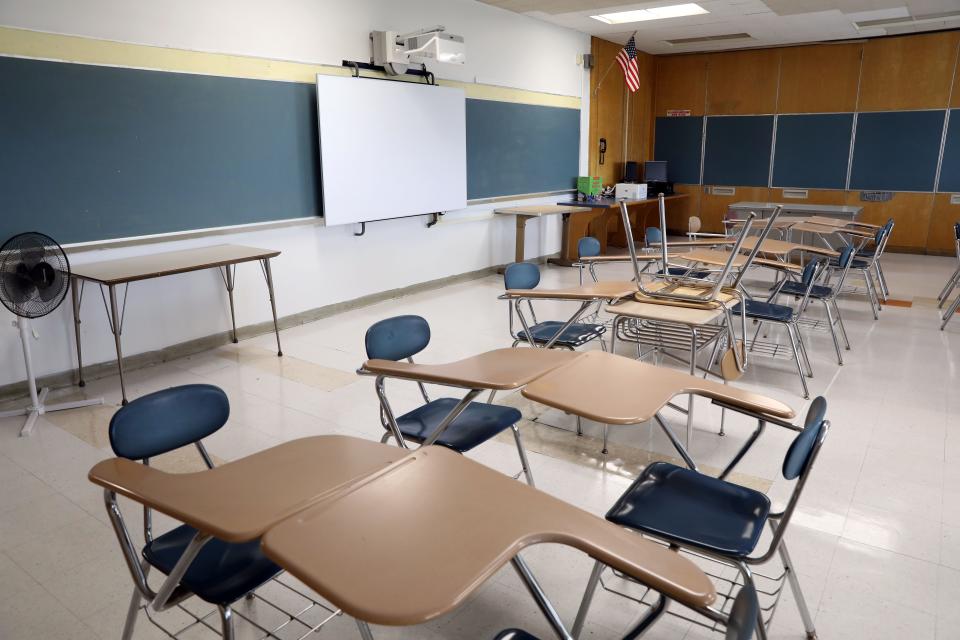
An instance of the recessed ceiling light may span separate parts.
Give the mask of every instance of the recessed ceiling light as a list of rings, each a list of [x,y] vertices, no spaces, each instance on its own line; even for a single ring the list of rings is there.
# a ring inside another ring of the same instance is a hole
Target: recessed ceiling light
[[[710,12],[695,3],[686,3],[645,9],[619,12],[590,16],[594,19],[609,24],[621,24],[702,14]]]

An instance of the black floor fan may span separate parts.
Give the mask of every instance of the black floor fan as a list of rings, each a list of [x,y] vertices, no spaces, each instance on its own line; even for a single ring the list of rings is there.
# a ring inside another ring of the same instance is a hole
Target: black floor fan
[[[0,412],[0,418],[21,415],[28,416],[20,432],[21,436],[29,434],[39,416],[49,412],[102,404],[104,399],[88,399],[49,405],[44,404],[49,389],[37,390],[30,345],[32,335],[31,320],[51,313],[63,302],[69,287],[70,279],[69,261],[62,248],[53,240],[44,234],[29,232],[10,237],[0,248],[0,302],[17,317],[15,324],[19,328],[31,401],[31,405],[23,409]]]

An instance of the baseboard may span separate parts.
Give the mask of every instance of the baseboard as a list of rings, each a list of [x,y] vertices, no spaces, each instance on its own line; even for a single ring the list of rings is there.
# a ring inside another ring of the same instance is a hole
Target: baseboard
[[[282,330],[395,298],[432,290],[497,274],[498,268],[502,273],[503,264],[367,295],[353,299],[307,310],[278,318],[278,325]],[[123,359],[125,373],[212,349],[230,343],[232,339],[231,331],[224,331],[155,350],[127,356]],[[76,369],[70,369],[38,378],[37,382],[40,387],[55,389],[73,386],[77,383]],[[114,375],[118,369],[116,359],[84,366],[84,379],[88,381]],[[238,339],[247,339],[273,331],[273,322],[269,321],[237,327]],[[28,396],[26,380],[0,386],[0,402]],[[543,259],[558,257],[558,252],[538,258]]]

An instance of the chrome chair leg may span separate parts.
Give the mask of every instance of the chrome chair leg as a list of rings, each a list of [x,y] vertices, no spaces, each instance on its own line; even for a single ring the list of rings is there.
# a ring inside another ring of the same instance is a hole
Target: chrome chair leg
[[[525,476],[527,484],[532,487],[535,487],[535,483],[525,450],[518,427],[515,424],[511,426],[514,437],[523,472]]]
[[[235,632],[233,616],[233,612],[229,606],[218,606],[222,628],[222,636],[223,640],[235,640]]]
[[[583,435],[582,426],[582,420],[581,416],[577,415],[576,418],[577,429],[576,430],[577,436],[581,436]]]
[[[960,294],[948,308],[945,313],[944,313],[940,330],[943,331],[946,326],[953,317],[960,306]]]
[[[879,258],[874,262],[879,279],[882,287],[888,297],[890,294],[890,290],[881,264]]]
[[[139,589],[135,586],[133,591],[121,637],[124,640],[132,640],[133,634],[140,609],[141,597]]]
[[[571,634],[575,640],[578,639],[581,632],[597,586],[604,566],[600,561],[596,561],[589,577],[575,620],[574,624],[571,630]]]
[[[390,438],[392,434],[388,431],[386,431],[381,438],[380,441],[381,444],[386,444]]]
[[[845,345],[846,350],[850,350],[851,346],[846,332],[845,327],[839,307],[835,298],[832,300],[837,320]]]
[[[804,361],[808,377],[813,378],[813,370],[803,338],[798,323],[792,323],[798,342],[799,349]]]
[[[826,312],[830,331],[835,348],[838,360],[838,364],[842,365],[843,361],[840,347],[836,332],[833,315],[829,303],[826,299],[822,299]]]
[[[949,297],[953,290],[957,285],[957,278],[960,278],[960,267],[957,267],[949,278],[947,278],[947,282],[940,291],[940,295],[937,296],[937,301],[941,304],[938,306],[943,306],[943,302]]]
[[[863,273],[868,300],[875,321],[879,319],[878,310],[879,306],[880,306],[876,291],[874,289],[871,277],[868,270],[864,270]]]
[[[786,547],[785,543],[781,540],[778,551],[784,566],[790,585],[792,591],[805,628],[806,636],[809,640],[815,640],[817,636],[813,620],[801,589],[797,575]]]
[[[800,378],[805,399],[809,399],[809,392],[805,374],[801,362],[801,358],[798,347],[796,338],[793,331],[794,328],[792,324],[785,324],[790,339],[798,374]]]
[[[366,622],[359,620],[355,620],[362,640],[373,640],[373,635],[368,624]]]
[[[751,588],[756,590],[756,586],[754,582],[751,570],[744,562],[738,560],[737,566],[744,579],[744,588]],[[762,609],[758,608],[757,615],[757,625],[756,634],[759,640],[767,640],[767,631],[764,623]]]
[[[602,454],[607,456],[608,450],[608,439],[609,425],[606,423],[604,423],[603,428],[603,443]],[[960,298],[957,299],[960,300]]]

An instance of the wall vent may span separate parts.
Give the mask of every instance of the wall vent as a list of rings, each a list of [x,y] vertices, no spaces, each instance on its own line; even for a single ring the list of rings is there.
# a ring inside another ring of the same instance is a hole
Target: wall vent
[[[710,189],[709,193],[712,195],[723,196],[732,196],[736,194],[736,187],[717,186],[713,186],[708,188]]]
[[[794,199],[808,199],[808,190],[804,189],[783,189],[782,194],[783,198]]]
[[[673,39],[662,41],[673,46],[684,45],[698,44],[722,41],[753,39],[751,35],[747,33],[733,33],[720,35]]]
[[[950,204],[953,205],[960,205],[960,194],[952,194],[950,197]]]
[[[925,24],[960,20],[960,11],[949,11],[945,12],[903,17],[858,21],[853,23],[857,29],[884,27],[911,26],[919,24]]]

